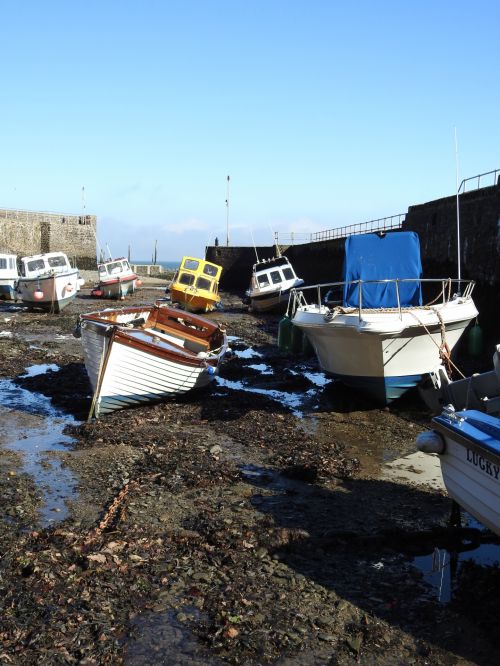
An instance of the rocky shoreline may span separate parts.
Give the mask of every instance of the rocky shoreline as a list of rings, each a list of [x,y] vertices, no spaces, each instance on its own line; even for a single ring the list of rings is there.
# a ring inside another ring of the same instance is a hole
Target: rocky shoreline
[[[381,478],[382,462],[412,453],[416,434],[429,426],[429,415],[415,396],[390,409],[377,409],[337,385],[316,383],[317,369],[313,359],[294,359],[280,354],[276,346],[278,316],[256,316],[247,312],[238,296],[224,293],[224,309],[209,316],[226,325],[234,352],[224,363],[215,386],[177,400],[115,413],[98,421],[87,421],[91,398],[79,341],[71,335],[78,313],[114,305],[90,298],[86,289],[59,316],[27,311],[8,304],[0,304],[0,382],[5,390],[21,390],[48,398],[72,443],[46,455],[40,463],[70,473],[73,485],[45,525],[39,517],[46,497],[23,463],[22,449],[9,446],[14,430],[18,439],[31,437],[40,417],[28,406],[4,405],[1,417],[8,426],[0,435],[2,520],[0,524],[0,664],[274,664],[284,666],[327,664],[493,664],[497,662],[498,568],[463,565],[450,602],[441,604],[415,564],[415,557],[463,542],[463,534],[446,529],[451,503],[444,493],[428,486]],[[130,302],[150,302],[159,296],[161,286],[148,279]],[[26,368],[46,364],[46,372],[26,374]],[[299,406],[281,398],[298,395]]]

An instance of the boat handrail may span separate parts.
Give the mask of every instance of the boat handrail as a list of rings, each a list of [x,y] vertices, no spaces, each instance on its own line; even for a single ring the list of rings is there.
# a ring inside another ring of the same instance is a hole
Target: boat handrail
[[[395,284],[397,303],[397,308],[382,308],[386,310],[397,310],[401,319],[404,311],[411,307],[428,307],[434,303],[442,296],[443,306],[453,297],[459,295],[466,300],[470,298],[476,282],[472,280],[445,278],[390,278],[388,279],[343,281],[317,284],[290,289],[290,302],[292,306],[292,315],[299,306],[306,307],[314,304],[319,310],[323,307],[325,312],[329,311],[328,307],[322,300],[321,296],[322,290],[337,288],[343,288],[347,286],[358,286],[358,305],[351,308],[352,312],[356,310],[361,321],[363,310],[375,310],[379,308],[363,308],[363,286],[373,284]],[[412,282],[430,284],[441,284],[441,291],[431,302],[423,306],[407,306],[401,305],[400,284]],[[315,291],[315,303],[309,302],[304,293],[313,290]],[[452,285],[455,285],[455,291],[452,290]]]

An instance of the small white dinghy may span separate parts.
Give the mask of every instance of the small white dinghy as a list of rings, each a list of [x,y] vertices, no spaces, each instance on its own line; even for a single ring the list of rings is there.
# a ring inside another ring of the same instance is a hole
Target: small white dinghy
[[[417,439],[417,448],[423,452],[439,454],[444,484],[450,497],[479,521],[500,536],[500,419],[476,410],[465,410],[457,412],[450,406],[433,419],[434,430],[420,434]]]
[[[228,345],[225,330],[218,324],[202,317],[162,305],[156,305],[107,310],[80,315],[76,335],[81,335],[87,373],[94,392],[91,414],[98,416],[120,409],[159,400],[205,386],[214,378]]]
[[[78,269],[72,267],[66,254],[58,251],[21,258],[21,274],[17,286],[17,293],[22,302],[28,306],[58,313],[74,300],[82,282],[80,278]]]

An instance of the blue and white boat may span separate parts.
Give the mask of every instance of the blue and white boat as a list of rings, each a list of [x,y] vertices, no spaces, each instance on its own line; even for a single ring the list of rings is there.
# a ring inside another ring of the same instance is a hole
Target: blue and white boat
[[[16,287],[19,276],[17,266],[17,259],[16,255],[10,254],[0,253],[0,300],[16,300]]]
[[[345,245],[344,280],[336,283],[320,284],[292,291],[290,305],[293,315],[293,324],[300,328],[312,344],[323,371],[352,387],[363,391],[379,402],[385,404],[399,397],[419,382],[424,374],[431,372],[453,349],[469,323],[478,313],[471,296],[474,281],[443,279],[423,279],[418,235],[412,231],[355,235],[347,238]],[[430,299],[424,304],[423,293]]]
[[[427,453],[438,453],[440,460],[443,480],[449,495],[455,501],[475,518],[494,532],[500,535],[500,419],[477,410],[465,410],[456,412],[451,405],[443,410],[442,414],[433,419],[434,430],[423,433],[417,438],[417,448]]]

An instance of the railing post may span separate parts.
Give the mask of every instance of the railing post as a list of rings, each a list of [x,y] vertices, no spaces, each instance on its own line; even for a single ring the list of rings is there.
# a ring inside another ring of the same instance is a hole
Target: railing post
[[[358,321],[361,322],[362,316],[361,318],[362,306],[362,289],[363,281],[359,279],[358,284],[358,302],[359,306]]]
[[[398,307],[400,319],[401,321],[402,319],[401,303],[400,299],[399,282],[399,278],[396,278],[396,290]]]

